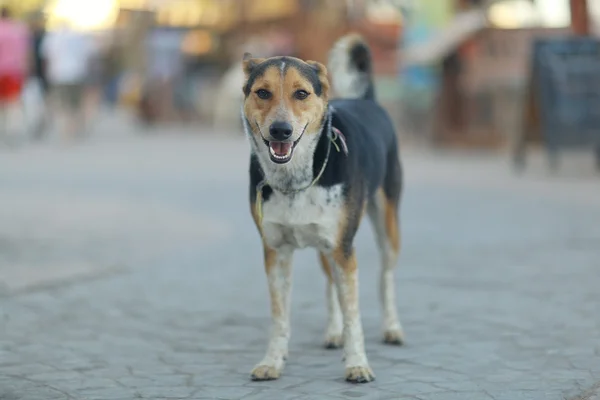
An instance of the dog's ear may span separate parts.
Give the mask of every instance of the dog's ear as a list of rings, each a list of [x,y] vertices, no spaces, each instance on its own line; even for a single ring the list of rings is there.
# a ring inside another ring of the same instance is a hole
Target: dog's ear
[[[246,52],[243,56],[243,60],[242,64],[243,66],[243,70],[246,76],[246,80],[248,78],[254,68],[258,65],[264,61],[264,58],[253,58],[252,54],[248,52]]]
[[[314,61],[307,61],[307,63],[317,74],[321,87],[322,92],[320,96],[327,100],[329,95],[329,91],[330,87],[327,68],[322,64],[318,62]]]

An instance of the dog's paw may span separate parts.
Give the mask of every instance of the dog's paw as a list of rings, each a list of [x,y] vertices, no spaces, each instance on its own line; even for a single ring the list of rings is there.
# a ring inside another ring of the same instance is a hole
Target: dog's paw
[[[358,366],[350,367],[346,368],[345,377],[347,382],[354,383],[366,383],[371,382],[375,380],[375,376],[373,372],[369,366],[365,365],[366,366]]]
[[[281,374],[281,369],[276,368],[275,366],[263,364],[259,364],[252,370],[251,375],[251,379],[254,381],[264,381],[275,380],[279,378]]]
[[[342,347],[343,345],[343,337],[341,334],[337,335],[332,335],[328,334],[325,340],[324,345],[326,349],[337,349]]]
[[[384,343],[392,345],[401,346],[404,344],[404,335],[401,329],[390,329],[390,330],[386,330],[384,333],[384,337],[383,339]]]

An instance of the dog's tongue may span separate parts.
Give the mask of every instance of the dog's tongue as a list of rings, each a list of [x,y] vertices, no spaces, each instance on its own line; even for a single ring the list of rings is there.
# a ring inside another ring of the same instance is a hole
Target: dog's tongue
[[[291,143],[275,142],[270,142],[270,145],[276,155],[283,156],[287,155],[289,152],[290,148],[292,144]]]

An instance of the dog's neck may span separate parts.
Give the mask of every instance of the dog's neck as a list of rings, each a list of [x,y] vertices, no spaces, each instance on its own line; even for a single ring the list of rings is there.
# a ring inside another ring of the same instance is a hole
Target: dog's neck
[[[263,144],[262,140],[258,141],[252,132],[248,122],[243,114],[243,121],[244,129],[251,143],[252,153],[256,155],[262,170],[265,181],[272,189],[288,193],[302,190],[310,186],[323,165],[315,166],[315,152],[319,144],[324,140],[329,140],[329,131],[331,131],[331,112],[328,108],[322,119],[323,122],[315,132],[305,132],[304,136],[295,148],[293,157],[288,163],[279,165],[272,162],[269,157],[267,147]]]

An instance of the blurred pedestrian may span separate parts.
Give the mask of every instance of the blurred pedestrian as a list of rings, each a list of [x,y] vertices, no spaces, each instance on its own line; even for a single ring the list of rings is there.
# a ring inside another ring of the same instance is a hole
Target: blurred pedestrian
[[[19,112],[23,116],[21,100],[21,94],[28,71],[29,52],[28,39],[28,30],[25,24],[19,22],[12,19],[11,13],[8,7],[2,7],[0,10],[0,120],[0,137],[7,141],[10,123],[9,119]],[[26,127],[26,121],[22,118],[17,125],[21,127]]]
[[[34,136],[39,139],[44,133],[48,124],[48,100],[49,84],[47,74],[47,63],[42,50],[42,44],[46,36],[46,22],[43,12],[38,12],[34,17],[31,28],[32,52],[32,71],[31,76],[34,80],[39,98],[43,104],[43,109],[34,130]]]
[[[114,108],[118,104],[119,98],[120,79],[124,68],[123,61],[124,55],[123,57],[124,48],[118,37],[113,39],[105,55],[103,72],[104,94],[104,99],[106,103],[110,108]]]
[[[74,138],[84,133],[86,111],[84,105],[84,96],[88,74],[89,62],[93,53],[93,48],[90,38],[81,32],[75,31],[68,22],[63,22],[57,30],[47,34],[42,43],[42,53],[47,61],[47,73],[54,104],[59,114],[66,119],[65,128],[63,132],[67,138]]]

